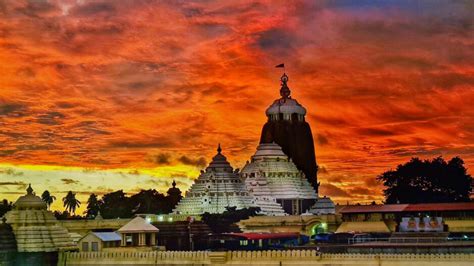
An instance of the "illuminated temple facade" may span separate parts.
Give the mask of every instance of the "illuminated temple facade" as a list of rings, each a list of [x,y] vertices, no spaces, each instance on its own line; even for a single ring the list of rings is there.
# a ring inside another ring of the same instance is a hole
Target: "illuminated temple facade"
[[[179,214],[200,215],[206,212],[213,213],[223,213],[227,207],[234,207],[238,209],[253,207],[253,199],[249,194],[244,184],[240,179],[238,171],[233,169],[225,157],[221,152],[220,144],[216,154],[207,168],[203,170],[188,191],[183,199],[177,205],[173,212]]]
[[[244,166],[241,172],[241,177],[250,193],[255,199],[255,204],[261,208],[263,214],[272,215],[284,215],[285,211],[288,214],[301,214],[312,205],[317,198],[316,192],[306,179],[304,173],[300,170],[298,170],[296,166],[288,156],[284,154],[281,147],[275,143],[266,143],[258,146],[255,154],[251,157],[251,161]]]

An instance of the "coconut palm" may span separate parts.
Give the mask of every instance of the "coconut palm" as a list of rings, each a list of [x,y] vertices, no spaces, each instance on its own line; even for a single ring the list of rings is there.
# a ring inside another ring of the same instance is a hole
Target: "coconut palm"
[[[75,214],[75,210],[79,207],[80,207],[81,202],[80,201],[76,199],[76,194],[71,191],[69,191],[66,196],[62,199],[63,203],[63,205],[66,209],[68,211],[74,214]]]
[[[47,204],[48,208],[49,209],[51,205],[56,199],[56,197],[50,194],[51,193],[47,190],[46,190],[42,193],[41,197],[43,201]]]

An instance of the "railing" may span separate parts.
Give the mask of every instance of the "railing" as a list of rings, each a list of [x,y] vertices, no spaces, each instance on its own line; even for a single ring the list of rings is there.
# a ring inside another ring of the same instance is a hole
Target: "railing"
[[[401,237],[381,238],[362,237],[360,238],[348,238],[348,244],[366,243],[371,242],[379,242],[400,243],[437,243],[451,241],[473,241],[474,245],[474,237]]]

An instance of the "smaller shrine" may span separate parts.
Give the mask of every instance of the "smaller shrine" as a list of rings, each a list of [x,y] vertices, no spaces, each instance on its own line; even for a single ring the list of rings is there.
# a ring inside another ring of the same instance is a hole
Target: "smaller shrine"
[[[229,207],[235,207],[238,209],[246,208],[254,206],[252,202],[253,198],[249,194],[244,184],[241,180],[237,171],[234,170],[222,153],[222,150],[219,144],[216,154],[206,169],[201,171],[201,173],[187,192],[185,196],[177,205],[173,212],[177,214],[200,215],[206,212],[211,213],[223,213]]]

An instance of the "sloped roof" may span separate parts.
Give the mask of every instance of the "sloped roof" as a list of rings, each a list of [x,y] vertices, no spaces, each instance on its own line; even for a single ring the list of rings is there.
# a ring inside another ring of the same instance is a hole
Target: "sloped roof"
[[[160,230],[154,226],[141,217],[136,217],[133,219],[118,230],[118,232],[123,233],[130,233],[149,232],[157,232]]]
[[[352,205],[344,206],[338,211],[343,214],[354,213],[367,213],[388,212],[401,212],[409,205],[407,204],[386,204],[382,205]]]
[[[434,203],[412,204],[396,204],[374,205],[356,205],[340,206],[338,212],[342,214],[359,213],[385,213],[408,212],[438,211],[474,211],[474,202],[458,202],[456,203]]]
[[[474,209],[474,202],[460,202],[456,203],[436,203],[414,204],[410,204],[403,210],[406,211],[467,211],[473,211]]]
[[[115,232],[91,232],[100,239],[105,242],[114,241],[121,241],[121,235]]]

